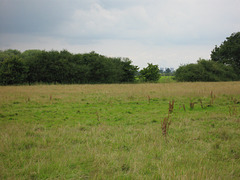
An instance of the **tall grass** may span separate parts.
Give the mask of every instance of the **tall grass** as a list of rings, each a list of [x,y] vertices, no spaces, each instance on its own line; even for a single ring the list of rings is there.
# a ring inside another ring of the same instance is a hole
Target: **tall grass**
[[[147,84],[81,85],[62,85],[12,86],[0,87],[0,179],[240,179],[240,173],[240,103],[240,82],[222,82],[218,83],[181,83]],[[195,102],[193,110],[189,105],[190,101]],[[211,101],[213,105],[208,106]]]

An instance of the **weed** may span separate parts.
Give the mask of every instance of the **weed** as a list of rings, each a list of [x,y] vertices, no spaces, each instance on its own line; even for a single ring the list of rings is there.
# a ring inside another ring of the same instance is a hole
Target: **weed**
[[[147,98],[148,96],[148,102],[150,105],[151,98],[148,94]]]
[[[197,103],[193,102],[190,102],[190,109],[194,109],[194,105]]]
[[[168,134],[168,130],[171,123],[170,119],[170,115],[168,113],[168,117],[165,117],[161,124],[162,134],[165,138]]]
[[[202,109],[205,108],[203,106],[202,99],[199,99],[200,104]]]
[[[185,112],[186,112],[185,104],[182,105]]]
[[[210,96],[211,97],[210,101],[210,105],[208,106],[212,106],[213,105],[216,98],[216,97],[213,93],[213,91],[211,91]]]
[[[170,100],[169,103],[169,113],[171,114],[172,113],[174,108],[174,104],[175,100],[173,98],[172,103]]]

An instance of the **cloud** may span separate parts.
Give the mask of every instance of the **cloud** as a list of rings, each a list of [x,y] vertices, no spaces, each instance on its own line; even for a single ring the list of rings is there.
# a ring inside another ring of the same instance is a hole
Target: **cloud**
[[[181,63],[194,62],[200,57],[207,58],[216,44],[220,44],[228,36],[232,33],[239,31],[240,20],[238,14],[240,11],[240,1],[236,0],[160,0],[62,0],[4,0],[0,0],[0,49],[13,48],[22,49],[27,48],[56,49],[67,49],[74,52],[79,51],[84,52],[94,50],[105,55],[130,57],[136,64],[142,66],[150,62],[157,62],[175,67]]]
[[[88,8],[92,1],[93,0],[84,1],[70,0],[72,1],[64,0],[20,0],[10,0],[12,1],[4,0],[0,0],[0,22],[1,20],[0,31],[2,33],[36,33],[53,34],[59,27],[63,22],[72,20],[70,19],[72,12],[76,10],[76,8],[80,7],[86,9]]]
[[[97,39],[96,37],[99,37],[99,39],[126,39],[141,38],[145,36],[146,31],[145,31],[148,26],[148,19],[147,14],[144,8],[139,6],[133,7],[127,9],[121,10],[114,9],[109,10],[104,8],[96,3],[91,6],[90,10],[86,10],[82,9],[76,10],[72,16],[72,21],[65,23],[61,29],[61,34],[65,36],[70,36],[82,38]]]
[[[167,43],[172,44],[207,43],[213,39],[218,38],[227,32],[232,32],[233,28],[237,30],[237,25],[240,21],[236,17],[236,11],[238,8],[234,11],[233,6],[229,1],[223,1],[223,3],[217,6],[216,5],[220,1],[199,1],[195,0],[191,1],[181,0],[159,1],[146,1],[142,0],[125,2],[104,0],[92,3],[89,9],[78,9],[74,12],[70,21],[65,23],[61,29],[61,33],[65,36],[72,36],[81,39],[87,38],[91,40],[108,39],[135,39],[142,43],[163,45]],[[222,21],[228,24],[223,26]],[[239,2],[235,4],[240,6]]]

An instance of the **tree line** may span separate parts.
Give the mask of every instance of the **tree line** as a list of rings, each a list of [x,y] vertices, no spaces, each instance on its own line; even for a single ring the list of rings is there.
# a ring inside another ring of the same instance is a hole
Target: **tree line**
[[[127,58],[116,58],[108,57],[92,52],[84,54],[73,54],[65,50],[61,51],[27,50],[22,53],[17,50],[8,49],[10,50],[0,51],[0,85],[22,84],[45,83],[63,83],[70,84],[77,83],[81,84],[86,83],[111,83],[134,82],[136,73],[139,67],[133,65],[131,60]]]
[[[24,84],[45,83],[75,84],[110,83],[130,83],[138,81],[139,82],[156,82],[159,80],[161,72],[158,65],[154,65],[148,62],[148,66],[139,71],[138,67],[132,64],[131,60],[127,58],[123,58],[107,57],[93,52],[82,54],[73,54],[65,50],[60,51],[31,50],[27,50],[22,53],[17,50],[9,49],[4,51],[0,51],[0,85]],[[240,80],[240,32],[231,34],[219,47],[217,45],[211,53],[211,60],[199,59],[196,64],[189,64],[180,66],[174,73],[175,79],[178,81],[227,81]],[[171,70],[167,69],[164,73],[166,75],[172,75]]]
[[[82,54],[73,54],[65,50],[61,51],[27,50],[22,53],[18,50],[13,49],[9,49],[4,51],[0,51],[0,85],[27,84],[44,83],[53,84],[51,83],[68,84],[83,84],[106,83],[122,83],[145,82],[157,82],[161,76],[158,65],[154,65],[148,62],[148,66],[139,71],[138,67],[132,64],[131,60],[127,58],[119,58],[107,57],[93,52]]]

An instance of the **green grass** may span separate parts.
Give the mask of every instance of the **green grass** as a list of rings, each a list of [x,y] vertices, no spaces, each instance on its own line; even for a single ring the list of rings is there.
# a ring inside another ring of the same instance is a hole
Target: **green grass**
[[[231,82],[227,83],[179,83],[120,85],[64,85],[12,86],[0,87],[0,179],[240,179],[240,173],[240,82]],[[171,99],[175,100],[174,110],[170,116],[171,124],[166,138],[162,134],[161,123],[168,114],[168,104]],[[214,103],[210,105],[211,97],[211,90],[215,96]],[[193,109],[190,108],[190,102],[196,102]],[[203,109],[200,104],[199,99],[203,101]],[[182,108],[184,103],[186,111]]]
[[[158,82],[161,83],[169,83],[176,82],[176,80],[174,80],[174,76],[161,76]]]

